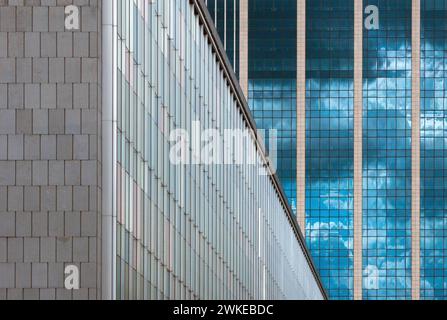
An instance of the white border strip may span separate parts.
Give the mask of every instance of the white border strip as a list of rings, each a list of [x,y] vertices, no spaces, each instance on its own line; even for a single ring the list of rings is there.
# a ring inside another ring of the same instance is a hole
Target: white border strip
[[[117,141],[116,137],[117,127],[116,119],[117,107],[117,69],[116,53],[117,51],[117,5],[116,0],[107,0],[102,2],[102,147],[102,232],[101,236],[102,244],[102,299],[107,300],[116,300],[116,189],[116,151]]]

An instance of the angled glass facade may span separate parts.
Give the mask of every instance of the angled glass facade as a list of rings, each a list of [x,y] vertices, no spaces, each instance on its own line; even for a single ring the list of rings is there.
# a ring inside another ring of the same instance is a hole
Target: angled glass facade
[[[296,209],[296,65],[296,30],[297,26],[296,19],[296,0],[258,0],[248,2],[248,77],[249,81],[248,94],[249,105],[252,112],[258,128],[268,130],[272,129],[277,131],[277,172],[293,211]]]
[[[307,0],[306,5],[306,120],[306,238],[317,267],[331,299],[352,299],[353,279],[353,129],[353,1],[321,1]]]
[[[421,7],[421,158],[421,299],[446,299],[447,295],[447,146],[447,40],[447,1],[421,0]]]
[[[263,152],[258,148],[253,135],[249,135],[245,144],[246,152],[257,160],[255,164],[183,164],[175,165],[170,158],[172,147],[178,142],[171,140],[172,130],[181,129],[191,134],[196,120],[202,130],[213,128],[223,137],[225,130],[251,130],[251,120],[242,111],[249,107],[242,102],[242,93],[233,90],[230,66],[218,63],[221,49],[210,45],[211,30],[208,20],[201,20],[197,12],[202,10],[201,4],[182,0],[136,1],[120,1],[116,2],[118,25],[114,40],[116,44],[117,91],[116,166],[116,245],[115,294],[117,299],[323,299],[325,295],[302,238],[294,222],[286,199],[277,187],[276,180],[269,172]],[[226,154],[233,160],[236,156],[233,147],[223,145]],[[196,159],[193,153],[186,157],[191,162]]]

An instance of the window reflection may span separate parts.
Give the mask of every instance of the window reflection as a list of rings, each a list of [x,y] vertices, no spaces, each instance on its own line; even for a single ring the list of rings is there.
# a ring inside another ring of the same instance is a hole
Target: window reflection
[[[308,244],[315,262],[325,285],[332,299],[353,299],[353,158],[353,1],[334,1],[328,2],[307,0],[307,4],[306,101],[306,235]]]
[[[405,0],[388,1],[378,0],[369,3],[379,7],[381,15],[380,30],[364,30],[364,93],[363,154],[364,158],[363,169],[363,268],[367,266],[378,270],[377,286],[363,286],[363,299],[411,299],[411,1]]]
[[[447,299],[447,240],[446,236],[447,224],[447,121],[447,101],[446,97],[447,87],[446,45],[447,21],[447,1],[435,1],[421,0],[421,7],[421,147],[421,299]]]

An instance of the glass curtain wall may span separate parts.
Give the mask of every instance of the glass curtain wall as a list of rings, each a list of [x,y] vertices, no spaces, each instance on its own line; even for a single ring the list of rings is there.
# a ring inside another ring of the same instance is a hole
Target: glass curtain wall
[[[239,76],[239,39],[240,33],[239,24],[240,0],[205,0],[207,7],[214,22],[229,60],[237,77]]]
[[[322,1],[308,0],[306,16],[307,47],[306,52],[306,238],[312,255],[331,299],[353,299],[353,141],[353,64],[354,48],[353,13],[354,5],[353,0]]]
[[[447,143],[447,41],[446,37],[447,31],[447,0],[421,0],[421,143],[421,299],[447,299],[447,293]]]
[[[276,130],[277,138],[277,159],[276,164],[277,172],[287,197],[293,210],[296,211],[296,73],[297,5],[295,0],[250,0],[248,11],[249,18],[248,25],[248,55],[249,105],[255,119],[258,128],[266,130]]]
[[[363,97],[364,101],[363,120],[363,264],[364,272],[363,299],[411,299],[411,115],[411,83],[412,75],[411,64],[412,60],[411,35],[412,0],[372,0],[367,3],[378,6],[380,14],[380,25],[378,30],[364,30],[363,52],[364,60],[364,75]]]

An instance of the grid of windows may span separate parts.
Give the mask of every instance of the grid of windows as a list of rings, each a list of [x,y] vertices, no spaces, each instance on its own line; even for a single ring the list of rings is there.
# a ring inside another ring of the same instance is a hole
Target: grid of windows
[[[309,248],[331,299],[353,299],[353,293],[353,117],[353,1],[323,1],[307,0],[306,5],[306,30],[307,34],[306,63],[306,236]]]
[[[411,26],[411,0],[370,0],[363,6],[376,5],[379,10],[379,30],[363,29],[363,95],[364,99],[363,148],[363,299],[411,299]],[[352,298],[353,170],[353,115],[352,110],[353,82],[353,1],[337,1],[307,0],[306,128],[306,233],[308,244],[331,298],[338,299]],[[421,229],[421,297],[427,299],[447,297],[447,245],[445,234],[447,229],[446,206],[447,191],[446,128],[446,56],[447,0],[421,0]],[[249,1],[249,92],[250,106],[260,128],[276,128],[280,133],[279,152],[279,175],[293,207],[295,201],[295,122],[296,52],[293,47],[296,43],[296,1],[260,1]]]
[[[232,65],[237,77],[239,74],[239,39],[240,33],[239,24],[240,0],[205,0],[205,2],[219,34],[221,40],[230,62]]]
[[[297,7],[296,0],[258,0],[249,2],[248,13],[249,17],[248,26],[248,53],[249,105],[255,119],[258,128],[266,130],[275,130],[277,138],[276,169],[286,195],[294,212],[296,211],[296,49]]]
[[[447,56],[447,0],[421,0],[421,142],[421,299],[446,299],[447,295],[447,159]]]
[[[247,122],[217,60],[215,50],[210,46],[205,24],[200,22],[192,3],[182,0],[137,1],[122,0],[116,1],[118,20],[116,39],[118,81],[117,157],[116,294],[118,299],[322,299],[322,294],[298,238],[291,225],[291,219],[283,205],[264,164],[265,160],[257,149],[252,136],[246,146],[248,154],[255,154],[257,165],[174,165],[169,159],[170,149],[176,143],[169,140],[172,130],[181,128],[191,133],[193,121],[200,121],[201,129],[215,128],[222,137],[224,129],[247,129]],[[236,158],[233,150],[229,150],[231,157]]]
[[[371,0],[368,4],[378,6],[380,14],[380,25],[378,30],[364,30],[363,53],[364,76],[363,95],[364,102],[363,117],[363,269],[363,299],[411,299],[411,94],[411,28],[412,6],[411,0]]]

